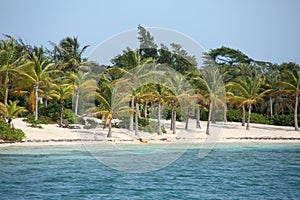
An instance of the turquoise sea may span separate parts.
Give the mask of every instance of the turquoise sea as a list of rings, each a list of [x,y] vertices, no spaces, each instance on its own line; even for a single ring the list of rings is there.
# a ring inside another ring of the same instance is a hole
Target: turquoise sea
[[[111,199],[300,199],[300,144],[218,144],[206,158],[198,159],[199,148],[195,146],[187,151],[177,160],[165,168],[155,171],[136,174],[121,172],[105,166],[88,153],[82,146],[49,146],[27,147],[1,147],[0,152],[0,199]],[[174,153],[174,148],[170,153]]]

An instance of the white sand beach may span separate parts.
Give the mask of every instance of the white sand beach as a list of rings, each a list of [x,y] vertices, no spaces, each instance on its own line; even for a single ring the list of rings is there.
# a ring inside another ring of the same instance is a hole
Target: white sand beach
[[[251,124],[251,130],[246,130],[240,123],[232,122],[213,124],[211,128],[211,135],[209,136],[205,135],[206,126],[206,122],[201,121],[202,129],[195,129],[195,120],[190,120],[189,129],[185,131],[184,127],[185,123],[181,122],[177,122],[177,133],[173,135],[169,129],[170,121],[163,121],[164,125],[167,131],[167,133],[160,136],[154,133],[148,133],[140,131],[140,136],[143,140],[138,140],[134,133],[124,129],[113,128],[112,133],[113,137],[109,139],[106,137],[108,130],[99,126],[94,129],[83,129],[82,124],[80,129],[76,129],[62,128],[55,124],[47,125],[42,125],[43,129],[29,127],[27,123],[21,118],[18,118],[13,120],[14,127],[23,130],[26,136],[23,142],[15,143],[1,143],[0,147],[12,145],[42,145],[46,144],[51,145],[57,145],[80,144],[84,142],[101,142],[120,143],[137,144],[146,143],[150,144],[171,143],[201,143],[205,142],[223,143],[266,142],[270,143],[287,142],[300,142],[300,132],[294,131],[293,127],[280,126],[256,124]]]

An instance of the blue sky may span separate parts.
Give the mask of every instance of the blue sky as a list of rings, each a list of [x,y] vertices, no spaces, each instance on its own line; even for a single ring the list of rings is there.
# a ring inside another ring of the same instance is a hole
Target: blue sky
[[[238,49],[254,59],[279,63],[291,61],[300,63],[300,1],[296,0],[187,0],[153,0],[149,1],[125,0],[52,0],[0,0],[0,33],[10,34],[17,38],[21,37],[31,44],[49,46],[48,40],[57,43],[65,36],[78,36],[81,45],[88,44],[92,46],[87,50],[87,54],[100,43],[112,36],[125,31],[134,29],[140,24],[145,27],[158,27],[176,30],[192,38],[207,50],[223,46]]]

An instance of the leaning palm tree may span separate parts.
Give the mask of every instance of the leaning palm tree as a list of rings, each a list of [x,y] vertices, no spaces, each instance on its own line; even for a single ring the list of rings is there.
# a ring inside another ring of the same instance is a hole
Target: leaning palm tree
[[[35,120],[38,120],[38,110],[39,90],[41,85],[44,84],[50,80],[50,74],[55,72],[57,71],[53,69],[54,63],[52,63],[45,57],[44,52],[42,48],[35,48],[35,51],[32,53],[28,53],[27,58],[28,62],[27,66],[29,66],[20,74],[22,75],[28,79],[31,83],[33,85],[35,98],[35,113],[34,111]]]
[[[2,116],[10,125],[11,123],[13,118],[17,117],[20,114],[27,111],[25,108],[17,105],[19,101],[13,101],[13,103],[10,99],[8,104],[3,104],[5,103],[0,102],[0,116]]]
[[[244,105],[248,107],[248,119],[247,123],[246,130],[250,130],[251,110],[253,105],[264,102],[264,96],[272,90],[270,89],[264,89],[263,87],[265,83],[265,80],[260,73],[254,77],[250,76],[243,76],[237,77],[235,82],[232,82],[228,83],[228,87],[229,87],[237,93],[236,97],[235,98],[236,100],[240,100],[242,106]]]
[[[56,90],[53,92],[52,96],[56,98],[56,99],[60,101],[61,105],[60,124],[64,123],[63,122],[64,111],[65,101],[68,99],[72,96],[73,92],[73,85],[69,84],[62,84],[58,86],[57,86]]]
[[[297,116],[298,112],[298,108],[300,92],[300,73],[299,66],[298,66],[295,64],[293,64],[291,70],[284,70],[284,81],[279,82],[278,85],[282,87],[284,89],[280,89],[280,92],[287,94],[294,97],[295,101],[294,102],[294,125],[295,131],[299,131]]]

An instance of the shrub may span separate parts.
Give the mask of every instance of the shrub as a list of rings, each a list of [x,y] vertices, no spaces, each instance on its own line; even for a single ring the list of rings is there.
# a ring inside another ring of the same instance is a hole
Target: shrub
[[[54,123],[51,118],[50,118],[46,116],[39,116],[39,119],[35,121],[34,119],[34,115],[30,114],[29,114],[25,117],[27,118],[23,120],[26,121],[26,122],[31,124],[30,127],[39,128],[43,128],[37,125],[41,124],[52,124]]]
[[[251,113],[251,123],[267,124],[272,124],[268,117],[264,115],[256,113]],[[248,118],[248,113],[246,113],[246,121],[245,119],[246,123]]]
[[[9,124],[4,122],[0,122],[0,139],[4,140],[5,141],[14,142],[19,141],[20,143],[25,136],[24,132],[22,130],[18,129],[12,129]]]
[[[149,119],[149,124],[147,126],[139,127],[141,131],[142,129],[144,132],[153,133],[157,132],[158,123],[155,121],[150,121]]]
[[[239,110],[231,109],[227,111],[227,120],[231,122],[242,122],[242,112]],[[269,117],[261,114],[251,112],[251,123],[268,124],[272,124],[272,122],[267,118]],[[245,115],[245,122],[247,123],[248,116],[248,112],[246,112]]]
[[[241,122],[242,120],[242,112],[238,110],[231,109],[227,111],[227,120],[230,122]]]
[[[202,108],[200,108],[200,119],[206,121],[207,121],[208,117],[208,111],[207,111]]]
[[[71,124],[73,124],[77,122],[76,116],[75,115],[71,109],[65,109],[64,112],[64,118]]]
[[[47,106],[49,107],[41,106],[39,109],[39,114],[42,116],[46,116],[50,118],[51,118],[52,121],[56,122],[60,117],[61,106],[58,104],[51,104],[49,105]]]
[[[45,116],[53,122],[55,123],[60,119],[61,109],[61,105],[57,104],[52,104],[47,107],[41,107],[39,111],[39,113],[41,116]],[[75,115],[71,109],[64,109],[64,119],[66,119],[70,124],[76,123],[77,120]],[[41,124],[43,124],[42,122]]]
[[[294,116],[293,114],[291,115],[274,115],[273,117],[273,121],[272,121],[274,125],[287,126],[294,126]],[[297,116],[298,120],[298,124],[300,127],[300,115]]]

